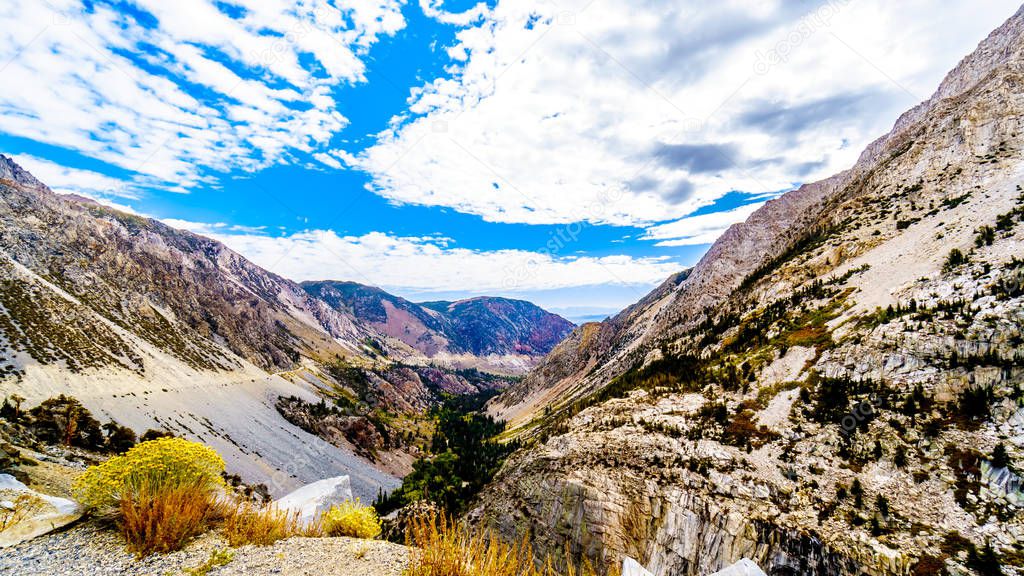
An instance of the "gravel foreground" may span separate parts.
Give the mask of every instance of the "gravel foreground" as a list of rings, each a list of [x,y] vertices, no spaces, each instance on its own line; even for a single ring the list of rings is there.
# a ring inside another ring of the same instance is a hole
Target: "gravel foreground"
[[[125,550],[123,542],[117,533],[90,525],[79,525],[68,530],[43,536],[0,551],[0,574],[15,576],[105,576],[109,575],[146,576],[176,576],[203,564],[218,549],[228,549],[235,555],[225,566],[209,569],[209,576],[263,576],[267,575],[300,576],[399,576],[408,562],[408,548],[388,542],[340,538],[292,538],[264,547],[247,546],[228,548],[223,538],[214,533],[206,533],[181,551],[165,555],[155,555],[139,560]]]

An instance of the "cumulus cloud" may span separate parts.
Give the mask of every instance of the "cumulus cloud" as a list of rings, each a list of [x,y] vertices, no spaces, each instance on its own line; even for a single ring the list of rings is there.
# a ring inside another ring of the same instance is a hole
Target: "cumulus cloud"
[[[510,249],[486,251],[452,247],[450,238],[433,236],[405,237],[373,232],[358,236],[342,236],[328,230],[311,230],[283,236],[274,236],[251,230],[240,230],[222,223],[209,224],[165,219],[165,223],[217,239],[262,267],[295,280],[345,279],[402,291],[415,291],[504,294],[577,287],[615,285],[628,286],[649,286],[678,271],[679,265],[662,258],[638,258],[622,255],[597,257],[575,256],[562,257],[552,253]]]
[[[291,162],[293,153],[315,153],[347,124],[330,93],[335,85],[364,81],[364,54],[380,37],[393,34],[404,26],[400,0],[373,0],[339,3],[322,0],[305,0],[297,3],[259,2],[221,2],[213,0],[133,0],[126,11],[105,4],[72,0],[17,0],[0,5],[0,54],[5,90],[0,91],[0,131],[72,149],[122,168],[148,176],[179,192],[207,179],[207,170],[257,170],[276,163]]]
[[[990,0],[981,11],[973,2],[948,2],[939,11],[928,1],[837,0],[808,2],[597,1],[571,0],[549,3],[500,0],[478,23],[463,30],[449,52],[458,64],[452,77],[438,79],[413,90],[408,110],[397,116],[376,145],[361,153],[334,156],[373,175],[373,189],[393,201],[454,208],[492,221],[552,224],[578,221],[645,226],[686,216],[731,191],[758,193],[781,191],[851,166],[864,145],[889,129],[899,113],[929,96],[947,70],[1016,9],[1014,0]]]

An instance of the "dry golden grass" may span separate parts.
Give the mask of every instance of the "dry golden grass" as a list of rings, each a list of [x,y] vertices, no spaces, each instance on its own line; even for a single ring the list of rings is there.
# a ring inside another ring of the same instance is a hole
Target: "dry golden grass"
[[[280,510],[273,506],[258,507],[250,503],[240,503],[225,516],[223,527],[224,536],[232,547],[250,544],[260,546],[267,546],[279,540],[295,536],[320,536],[323,528],[319,522],[309,526],[303,526],[299,519],[300,514],[296,512],[292,513]]]
[[[119,517],[118,526],[126,541],[128,549],[140,557],[154,553],[166,553],[181,549],[188,541],[206,531],[211,523],[220,513],[210,488],[204,483],[196,482],[170,486],[154,486],[149,483],[143,483],[122,493],[119,505]]]
[[[551,558],[545,558],[538,568],[529,539],[525,537],[514,544],[508,544],[488,533],[471,534],[452,521],[442,517],[415,520],[411,528],[409,542],[411,556],[409,567],[403,572],[403,576],[597,576],[598,572],[586,559],[580,564],[566,554],[562,568],[556,569]],[[604,572],[605,576],[616,576],[620,571],[615,566]]]

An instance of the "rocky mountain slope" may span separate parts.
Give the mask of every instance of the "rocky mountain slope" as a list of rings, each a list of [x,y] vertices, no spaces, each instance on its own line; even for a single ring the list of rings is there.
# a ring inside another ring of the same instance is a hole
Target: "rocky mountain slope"
[[[330,304],[336,310],[350,314],[380,332],[412,347],[436,362],[459,368],[484,368],[518,373],[523,371],[548,352],[573,329],[572,323],[529,302],[495,297],[480,297],[453,302],[440,301],[418,304],[390,294],[381,289],[352,282],[319,281],[302,283],[303,288],[311,295]]]
[[[140,432],[150,428],[162,428],[206,442],[216,448],[247,481],[268,483],[275,494],[301,483],[349,472],[356,493],[368,499],[397,482],[389,473],[406,473],[413,454],[396,439],[410,437],[411,422],[439,400],[439,393],[471,393],[504,386],[509,379],[430,366],[427,354],[391,337],[335,301],[325,301],[298,284],[262,269],[216,241],[84,199],[56,194],[6,156],[0,155],[0,396],[19,394],[31,405],[56,394],[71,394],[104,419],[113,419]],[[509,358],[530,360],[553,336],[549,315],[523,302],[526,309],[511,318],[488,317],[493,346],[460,347],[467,364],[479,354],[499,354],[498,346],[508,344]],[[310,410],[325,398],[335,405],[338,427],[311,426]],[[416,306],[425,317],[439,315],[460,343],[467,338],[460,330],[473,315],[451,315]],[[505,340],[510,326],[519,332]]]
[[[55,353],[70,370],[100,364],[139,370],[145,368],[105,323],[82,319],[88,309],[111,324],[134,334],[189,365],[205,369],[223,369],[232,367],[223,348],[265,369],[291,369],[300,357],[358,353],[357,342],[371,334],[350,315],[330,308],[292,282],[261,269],[215,241],[147,219],[72,198],[61,198],[3,156],[0,160],[0,211],[0,248],[7,271],[3,302],[12,332],[7,332],[7,343],[43,362]],[[62,332],[61,327],[73,326],[71,333]],[[19,302],[37,302],[30,308]],[[48,305],[41,311],[40,299]]]
[[[217,242],[74,197],[60,197],[6,157],[0,156],[0,345],[0,395],[19,394],[31,404],[62,392],[77,397],[93,412],[138,430],[161,428],[201,440],[215,447],[245,480],[268,483],[274,492],[326,476],[351,473],[358,492],[370,496],[397,481],[343,447],[333,446],[287,423],[273,406],[278,395],[294,395],[316,403],[319,387],[337,384],[329,378],[288,380],[270,373],[342,359],[370,365],[361,341],[376,334],[353,318],[312,297],[294,283],[262,270]]]
[[[1024,573],[1024,494],[1019,473],[1024,452],[1024,178],[1024,91],[1024,8],[951,71],[932,98],[904,114],[889,133],[870,145],[852,169],[786,194],[730,229],[688,274],[670,280],[632,308],[602,324],[581,326],[520,383],[490,404],[492,414],[512,418],[531,445],[511,458],[469,517],[508,536],[531,530],[544,549],[632,555],[656,574],[707,574],[748,556],[771,574],[965,574]]]

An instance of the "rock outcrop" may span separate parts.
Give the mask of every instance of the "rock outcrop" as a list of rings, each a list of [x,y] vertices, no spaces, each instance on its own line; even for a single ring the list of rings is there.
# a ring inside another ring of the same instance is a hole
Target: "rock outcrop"
[[[0,474],[0,548],[12,546],[65,526],[79,519],[82,515],[82,510],[79,504],[69,499],[52,496],[35,491],[8,474]]]
[[[353,500],[353,495],[349,476],[341,476],[321,480],[305,485],[282,497],[274,503],[279,510],[298,515],[298,520],[304,525],[308,525],[316,521],[334,506]]]

